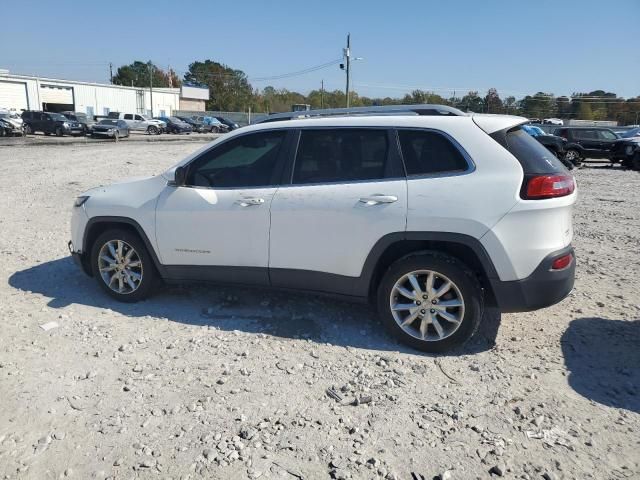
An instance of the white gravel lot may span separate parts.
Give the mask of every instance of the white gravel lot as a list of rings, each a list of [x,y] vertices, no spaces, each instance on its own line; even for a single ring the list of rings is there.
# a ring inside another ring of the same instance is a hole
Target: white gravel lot
[[[135,305],[114,303],[74,265],[67,252],[70,207],[75,196],[90,187],[126,177],[158,173],[202,144],[194,142],[122,143],[116,144],[0,147],[2,173],[0,206],[0,478],[161,479],[319,479],[323,478],[468,479],[497,477],[531,479],[640,479],[640,174],[615,168],[585,168],[575,172],[581,193],[574,217],[578,266],[575,291],[562,303],[538,312],[499,316],[489,311],[479,335],[462,351],[439,357],[414,352],[390,340],[370,308],[308,296],[207,286],[165,287],[151,299]],[[343,399],[340,403],[325,393],[333,386]],[[45,332],[39,325],[54,321],[60,326]]]

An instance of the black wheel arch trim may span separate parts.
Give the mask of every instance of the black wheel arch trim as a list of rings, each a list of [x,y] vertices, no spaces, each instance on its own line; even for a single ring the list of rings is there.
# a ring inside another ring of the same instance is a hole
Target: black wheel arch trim
[[[165,272],[165,268],[158,258],[156,251],[149,239],[145,231],[138,222],[128,217],[114,216],[96,216],[89,219],[83,233],[82,252],[85,258],[89,256],[92,245],[88,245],[89,238],[89,234],[94,226],[98,224],[124,224],[134,228],[143,242],[160,276],[164,276]]]

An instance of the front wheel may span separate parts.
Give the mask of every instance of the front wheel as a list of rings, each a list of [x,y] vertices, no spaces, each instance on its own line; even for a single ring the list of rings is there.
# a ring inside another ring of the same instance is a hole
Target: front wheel
[[[406,257],[393,263],[383,277],[378,289],[377,298],[378,311],[382,321],[392,334],[405,344],[425,352],[441,352],[450,350],[463,344],[476,332],[482,318],[484,298],[482,290],[476,276],[461,262],[453,257],[435,252]]]
[[[34,133],[33,132],[33,130],[30,124],[25,124],[23,130],[25,135]]]
[[[55,135],[58,137],[62,137],[63,135],[63,131],[61,127],[56,127],[55,131]]]
[[[158,134],[158,129],[156,126],[152,125],[148,127],[147,132],[148,133],[151,135],[154,134]]]
[[[91,253],[91,262],[93,274],[101,288],[114,298],[124,302],[135,302],[146,298],[152,291],[156,281],[157,275],[150,256],[144,244],[137,235],[122,229],[113,229],[105,232],[98,237],[93,245]]]

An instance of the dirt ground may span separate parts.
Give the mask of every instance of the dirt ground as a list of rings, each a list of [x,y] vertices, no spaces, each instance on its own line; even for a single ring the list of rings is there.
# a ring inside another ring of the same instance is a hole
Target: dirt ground
[[[70,210],[74,197],[85,189],[122,178],[157,173],[202,145],[197,142],[126,143],[0,147],[2,173],[0,210],[0,478],[162,479],[320,479],[324,478],[449,479],[519,478],[524,479],[640,479],[640,174],[616,168],[585,168],[575,171],[580,193],[574,216],[578,265],[575,291],[562,303],[538,312],[501,315],[488,311],[480,333],[464,350],[443,356],[427,356],[400,346],[385,333],[371,308],[308,296],[207,286],[165,287],[148,301],[132,305],[113,302],[74,265],[67,252]],[[55,321],[59,326],[45,332],[40,325]],[[341,401],[326,394],[333,386]]]

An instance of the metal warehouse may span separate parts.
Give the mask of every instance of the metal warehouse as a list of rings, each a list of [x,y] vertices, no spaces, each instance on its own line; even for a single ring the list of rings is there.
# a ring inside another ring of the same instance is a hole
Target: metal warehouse
[[[189,86],[178,88],[144,88],[55,79],[32,76],[12,74],[5,70],[0,70],[0,109],[20,110],[39,110],[55,112],[70,111],[83,112],[90,116],[97,115],[107,115],[112,111],[138,113],[154,116],[168,116],[181,109],[204,111],[206,101],[209,97],[209,89]]]

